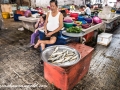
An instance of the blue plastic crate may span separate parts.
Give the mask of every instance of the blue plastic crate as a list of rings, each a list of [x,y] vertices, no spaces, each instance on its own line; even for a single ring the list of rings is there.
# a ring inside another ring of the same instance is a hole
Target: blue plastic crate
[[[120,10],[117,10],[116,13],[119,14],[120,14]]]
[[[78,16],[78,21],[84,21],[85,20],[83,16]]]
[[[31,11],[32,14],[34,14],[38,13],[38,11]]]
[[[20,14],[15,14],[14,12],[14,21],[20,21],[19,18],[19,16],[23,16]]]

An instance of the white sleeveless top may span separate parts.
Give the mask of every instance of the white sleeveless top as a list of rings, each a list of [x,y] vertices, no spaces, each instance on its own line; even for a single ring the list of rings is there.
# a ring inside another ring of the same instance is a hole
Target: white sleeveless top
[[[59,26],[59,20],[60,12],[58,12],[58,13],[54,18],[52,15],[50,10],[50,12],[48,18],[47,29],[48,31],[52,31],[56,30]]]

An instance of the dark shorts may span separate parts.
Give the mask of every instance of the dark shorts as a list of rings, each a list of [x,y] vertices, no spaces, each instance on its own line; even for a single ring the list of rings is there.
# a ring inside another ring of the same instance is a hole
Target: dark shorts
[[[46,37],[45,33],[44,36],[42,40],[50,40],[51,37],[56,37],[56,39],[59,33],[60,32],[58,32],[56,33],[55,33],[49,37]],[[47,33],[51,32],[52,31],[47,31]]]

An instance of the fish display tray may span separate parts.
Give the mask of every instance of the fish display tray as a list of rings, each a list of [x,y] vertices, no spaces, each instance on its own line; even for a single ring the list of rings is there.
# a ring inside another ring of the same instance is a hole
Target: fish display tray
[[[56,66],[65,67],[71,66],[77,63],[81,60],[81,56],[79,52],[75,49],[71,47],[64,45],[53,45],[55,46],[50,46],[43,50],[41,56],[41,57],[43,61]],[[66,50],[70,52],[74,52],[75,54],[76,56],[77,54],[77,59],[73,61],[69,61],[64,63],[54,64],[50,62],[48,62],[48,58],[49,58],[56,47],[60,48],[57,50],[60,51]]]

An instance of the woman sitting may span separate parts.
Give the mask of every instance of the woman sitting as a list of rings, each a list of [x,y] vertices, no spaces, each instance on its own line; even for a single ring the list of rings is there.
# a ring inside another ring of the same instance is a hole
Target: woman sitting
[[[37,44],[33,47],[36,48],[39,46],[41,46],[41,49],[44,50],[45,49],[45,45],[48,44],[54,44],[56,42],[59,31],[62,29],[63,25],[63,14],[62,13],[58,11],[58,5],[57,0],[51,0],[50,3],[50,7],[51,11],[47,13],[45,25],[45,30],[44,28],[45,32],[45,35],[43,39],[44,40],[38,40]]]

